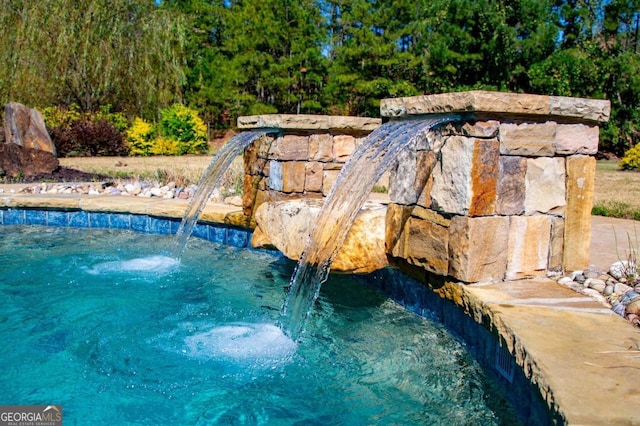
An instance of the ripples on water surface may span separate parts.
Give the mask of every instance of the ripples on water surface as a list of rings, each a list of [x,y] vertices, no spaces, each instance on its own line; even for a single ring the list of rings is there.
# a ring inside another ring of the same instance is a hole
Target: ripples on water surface
[[[346,277],[333,277],[324,285],[301,344],[294,344],[275,326],[294,264],[268,253],[234,248],[197,240],[191,241],[180,264],[161,254],[172,243],[171,237],[104,230],[0,226],[0,334],[4,342],[0,347],[0,404],[63,404],[65,424],[104,422],[115,424],[374,424],[501,424],[513,422],[513,416],[492,412],[500,398],[491,393],[483,372],[461,344],[440,325],[411,314],[389,300]]]

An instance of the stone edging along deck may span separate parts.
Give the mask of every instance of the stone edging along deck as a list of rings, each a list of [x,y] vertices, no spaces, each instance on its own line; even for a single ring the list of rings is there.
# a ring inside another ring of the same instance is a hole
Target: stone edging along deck
[[[434,290],[442,297],[450,301],[499,339],[512,355],[524,374],[539,391],[555,419],[567,424],[620,424],[640,425],[640,389],[636,386],[640,367],[640,334],[627,322],[596,302],[546,279],[536,279],[471,285],[448,283]],[[115,196],[47,195],[30,195],[5,192],[0,195],[0,210],[23,209],[139,214],[165,218],[180,219],[187,206],[187,201]],[[203,212],[202,221],[226,226],[252,228],[251,224],[244,223],[241,207],[210,203]],[[448,324],[460,335],[465,336],[464,325],[459,323]],[[532,417],[528,420],[534,425],[541,421]]]

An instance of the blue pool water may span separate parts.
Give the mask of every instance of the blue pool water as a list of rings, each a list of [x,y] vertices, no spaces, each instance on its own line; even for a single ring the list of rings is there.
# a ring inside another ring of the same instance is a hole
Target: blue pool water
[[[441,325],[412,314],[385,297],[347,277],[332,276],[323,288],[300,343],[294,343],[281,333],[276,325],[294,264],[269,252],[242,249],[196,239],[189,242],[181,263],[161,255],[172,242],[172,237],[113,230],[11,226],[0,226],[0,368],[0,405],[61,404],[64,409],[64,424],[249,424],[281,425],[456,424],[483,425],[515,423],[515,418],[463,344],[455,339]]]

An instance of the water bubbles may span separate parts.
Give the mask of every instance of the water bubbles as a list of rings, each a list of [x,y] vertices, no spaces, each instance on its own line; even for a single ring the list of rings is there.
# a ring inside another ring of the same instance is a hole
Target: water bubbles
[[[86,271],[93,275],[97,275],[122,272],[126,273],[145,272],[160,274],[164,274],[173,271],[180,265],[180,261],[172,257],[157,255],[142,257],[129,260],[108,261],[96,264],[91,268]]]
[[[215,359],[236,362],[256,362],[269,367],[275,362],[285,361],[292,356],[297,347],[296,343],[284,334],[281,329],[274,325],[266,323],[235,323],[216,326],[206,331],[187,336],[184,340],[186,347],[182,352],[191,357],[201,359]]]

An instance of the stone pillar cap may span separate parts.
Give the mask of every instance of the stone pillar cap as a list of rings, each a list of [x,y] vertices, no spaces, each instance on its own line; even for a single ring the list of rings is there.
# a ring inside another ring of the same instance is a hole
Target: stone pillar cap
[[[382,124],[381,118],[316,115],[271,114],[264,115],[240,116],[237,120],[237,125],[239,129],[276,128],[278,129],[302,131],[315,131],[319,130],[351,133],[370,132],[374,130]]]
[[[610,116],[610,101],[602,100],[555,96],[511,93],[486,91],[467,91],[410,97],[382,99],[380,109],[382,117],[403,117],[417,115],[452,113],[472,113],[476,115],[513,116],[540,116],[550,118],[554,117],[574,121],[607,122]]]

